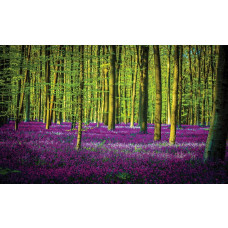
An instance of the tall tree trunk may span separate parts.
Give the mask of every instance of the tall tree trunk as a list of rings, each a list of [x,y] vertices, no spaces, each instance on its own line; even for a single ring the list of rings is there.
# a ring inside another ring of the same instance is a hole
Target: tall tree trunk
[[[142,110],[140,132],[146,134],[147,132],[147,120],[148,102],[148,62],[149,50],[149,46],[145,45],[142,45],[141,48],[141,68],[140,79],[141,97],[141,107],[138,108]]]
[[[80,45],[80,77],[80,82],[78,102],[79,109],[78,110],[79,117],[78,130],[77,141],[76,150],[77,150],[81,149],[81,145],[82,131],[82,126],[83,108],[83,96],[84,78],[84,46],[82,45]]]
[[[109,82],[107,74],[108,74],[108,68],[105,67],[104,70],[105,86],[104,107],[104,124],[107,125],[108,125],[108,117],[109,101]],[[105,54],[107,54],[107,46],[105,46]],[[105,62],[107,65],[107,60]]]
[[[171,115],[170,100],[170,58],[171,50],[172,46],[170,45],[168,45],[167,48],[168,52],[167,65],[167,124],[170,125]]]
[[[18,82],[18,86],[17,101],[16,117],[15,122],[15,128],[16,132],[18,130],[19,118],[20,112],[19,114],[20,109],[20,105],[21,91],[22,93],[21,88],[21,78],[19,78]],[[24,53],[24,45],[21,45],[21,54],[20,69],[20,77],[21,77],[23,73],[23,69]]]
[[[217,76],[216,84],[215,89],[215,101],[212,118],[212,122],[210,127],[209,134],[207,139],[206,146],[204,154],[204,162],[210,161],[215,162],[219,160],[225,160],[226,141],[228,132],[228,46],[220,46],[219,52],[219,56]]]
[[[132,96],[132,103],[131,118],[131,122],[130,126],[131,128],[134,127],[134,120],[135,108],[135,104],[136,90],[137,74],[137,64],[138,66],[137,58],[137,54],[136,52],[135,59],[135,64],[134,77],[133,81]]]
[[[183,51],[183,47],[181,44],[180,49],[180,59],[179,74],[179,90],[178,105],[178,128],[181,128],[181,122],[182,106],[182,67]]]
[[[45,89],[46,93],[46,110],[45,108],[46,112],[46,129],[49,129],[50,123],[50,106],[49,108],[50,104],[50,45],[46,45],[45,48],[45,59],[46,57],[45,62],[46,62],[45,65],[45,75],[46,91]]]
[[[118,81],[120,72],[121,61],[122,55],[122,45],[118,45],[118,51],[119,49],[118,56],[119,56],[118,59],[116,66],[116,71],[115,88],[115,93],[116,99],[115,99],[116,119],[116,124],[120,123],[120,108],[119,95],[120,97],[119,90],[119,85]]]
[[[109,89],[109,109],[108,126],[108,130],[114,130],[115,128],[115,80],[116,74],[115,70],[116,54],[116,47],[115,45],[111,45],[110,48],[110,72]]]
[[[161,69],[160,60],[159,47],[158,45],[154,45],[154,54],[155,72],[155,77],[156,91],[156,95],[155,114],[155,124],[154,137],[154,141],[162,140],[161,139],[161,122],[162,104],[162,97],[161,78]]]
[[[190,46],[188,46],[188,53],[189,63],[189,67],[190,83],[190,105],[189,109],[190,115],[190,124],[193,125],[193,83],[192,74],[191,59],[190,50]]]
[[[171,114],[171,123],[170,134],[170,138],[169,140],[170,144],[175,144],[176,136],[176,118],[178,103],[177,105],[178,99],[178,90],[179,72],[179,46],[177,45],[175,45],[174,56],[174,74],[173,91],[172,109]]]
[[[197,104],[196,109],[197,107],[196,112],[196,125],[200,125],[200,111],[201,95],[201,47],[196,46],[197,48],[198,65],[198,77],[197,92]]]
[[[25,101],[26,115],[25,122],[29,122],[30,120],[30,57],[31,49],[31,45],[27,45],[27,70],[26,68],[27,74],[27,82],[25,86],[26,90],[25,95]]]
[[[58,78],[59,67],[60,61],[58,60],[57,59],[56,63],[54,75],[53,85],[53,89],[50,102],[50,115],[49,122],[50,120],[49,125],[50,125],[52,120],[53,114],[53,107],[56,95],[55,96],[56,91],[55,93],[56,87],[55,89]],[[60,52],[60,46],[58,49],[58,52]],[[58,53],[57,58],[59,58],[59,54]]]
[[[40,69],[39,84],[39,93],[38,97],[39,95],[38,112],[38,122],[40,122],[41,116],[41,102],[42,98],[41,96],[42,92],[41,88],[42,74],[42,61],[40,61]],[[40,58],[42,55],[42,46],[40,46]]]

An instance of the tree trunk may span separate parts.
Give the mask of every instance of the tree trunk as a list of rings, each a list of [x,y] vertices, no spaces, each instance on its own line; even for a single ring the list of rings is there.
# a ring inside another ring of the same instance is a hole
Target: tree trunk
[[[160,60],[159,47],[158,45],[154,45],[154,54],[155,72],[155,77],[156,91],[156,95],[155,114],[155,124],[154,137],[154,141],[162,140],[161,139],[161,121],[162,103],[162,97],[161,78],[161,69]]]
[[[215,162],[219,160],[225,160],[226,142],[228,131],[228,46],[220,46],[219,53],[218,69],[217,74],[217,78],[215,88],[215,101],[212,118],[211,124],[204,154],[204,162],[210,161]]]
[[[183,47],[181,44],[180,49],[180,59],[179,74],[179,90],[178,105],[178,128],[181,128],[181,122],[182,106],[182,65],[183,51]]]
[[[110,59],[110,72],[109,89],[109,109],[108,126],[108,130],[114,130],[115,128],[115,80],[116,74],[115,70],[116,54],[116,47],[115,45],[111,45],[110,48],[111,48]]]
[[[190,47],[189,45],[188,48],[189,52],[188,50],[189,63],[189,67],[190,83],[190,105],[189,109],[190,115],[190,124],[193,125],[193,84],[192,73],[191,62]]]
[[[19,114],[20,109],[19,108],[20,105],[21,91],[22,93],[21,88],[21,82],[22,84],[20,77],[18,81],[18,87],[17,100],[16,115],[15,124],[15,128],[16,132],[18,130],[19,118],[20,112]],[[22,76],[23,72],[23,68],[24,52],[24,45],[21,45],[21,54],[20,69],[20,76]]]
[[[45,48],[45,55],[46,59],[45,68],[45,75],[46,91],[45,89],[46,93],[46,110],[45,108],[46,112],[46,129],[49,129],[50,123],[50,108],[49,110],[50,102],[50,45],[46,45]]]
[[[142,45],[141,48],[141,68],[140,79],[141,97],[141,107],[138,108],[141,109],[142,113],[141,120],[140,132],[144,134],[148,133],[147,132],[147,119],[148,101],[148,62],[149,50],[149,46],[145,45]]]
[[[168,45],[167,48],[168,52],[167,67],[167,124],[170,125],[171,115],[170,100],[170,58],[171,50],[172,46],[170,45]]]
[[[131,118],[131,122],[130,127],[133,128],[134,126],[134,120],[135,108],[135,104],[136,90],[137,74],[137,64],[138,66],[137,58],[137,54],[136,52],[135,59],[135,64],[134,77],[133,81],[132,96],[132,103]]]
[[[25,122],[29,122],[30,120],[30,57],[31,49],[31,45],[27,45],[27,70],[26,68],[27,74],[27,82],[25,86],[26,90],[25,91],[25,101],[26,115]]]
[[[83,108],[82,103],[83,105],[83,96],[84,78],[84,46],[82,45],[80,45],[80,77],[80,82],[78,102],[79,102],[78,105],[79,106],[78,113],[79,118],[78,129],[77,141],[76,150],[77,150],[81,149],[81,145],[82,131],[82,124]]]
[[[171,116],[171,123],[170,134],[170,138],[169,140],[170,144],[175,144],[176,136],[176,118],[177,110],[178,104],[177,106],[178,98],[178,90],[179,72],[179,46],[177,45],[175,45],[174,58],[174,74],[173,91],[172,109]]]

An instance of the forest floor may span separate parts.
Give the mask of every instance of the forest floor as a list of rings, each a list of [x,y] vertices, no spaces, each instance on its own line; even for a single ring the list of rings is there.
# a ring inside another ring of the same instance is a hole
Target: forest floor
[[[140,134],[138,125],[131,129],[129,124],[117,124],[115,131],[108,131],[106,126],[101,124],[98,129],[95,123],[91,123],[83,126],[82,141],[82,148],[79,152],[74,149],[76,145],[77,137],[77,130],[70,131],[71,123],[64,123],[60,125],[52,124],[49,130],[45,130],[45,124],[37,122],[20,123],[18,132],[14,132],[14,122],[9,123],[0,128],[0,183],[228,183],[228,144],[226,150],[226,162],[206,164],[202,164],[202,160],[209,128],[205,127],[183,125],[181,129],[177,129],[176,141],[176,145],[168,145],[170,129],[168,125],[162,125],[162,140],[155,143],[153,139],[154,131],[154,125],[148,123],[148,134]]]

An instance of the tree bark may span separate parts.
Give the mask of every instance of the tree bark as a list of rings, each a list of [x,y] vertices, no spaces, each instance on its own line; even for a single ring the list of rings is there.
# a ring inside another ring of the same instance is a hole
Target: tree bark
[[[80,81],[79,93],[78,102],[79,102],[78,105],[79,106],[78,113],[79,118],[78,129],[77,141],[76,150],[77,150],[81,149],[81,144],[82,132],[82,128],[83,106],[83,96],[84,78],[84,46],[82,45],[80,45],[80,77],[79,75]]]
[[[114,130],[115,128],[115,80],[116,74],[115,70],[116,54],[116,47],[115,45],[111,45],[110,47],[111,51],[110,56],[110,72],[109,89],[109,109],[108,126],[108,130]]]
[[[181,44],[180,49],[180,59],[179,74],[179,90],[178,105],[178,128],[181,128],[181,123],[182,107],[182,68],[183,52],[183,47]]]
[[[147,132],[147,119],[148,101],[148,62],[149,50],[149,46],[145,45],[142,45],[141,48],[141,68],[140,79],[141,97],[141,107],[139,107],[140,111],[142,111],[141,121],[140,130],[141,133],[146,134]]]
[[[176,118],[178,103],[177,105],[178,99],[178,90],[179,72],[179,46],[177,45],[175,45],[174,56],[174,74],[173,91],[172,109],[171,116],[171,123],[170,134],[170,138],[169,140],[170,144],[175,144],[176,136]]]
[[[208,161],[216,162],[220,160],[225,160],[226,142],[228,131],[228,46],[220,46],[219,51],[219,58],[218,63],[217,78],[215,88],[215,102],[214,106],[212,119],[208,137],[207,139],[206,146],[204,154],[204,162],[210,162]]]
[[[162,140],[161,139],[161,121],[162,103],[162,97],[161,78],[161,69],[160,60],[159,47],[158,45],[154,45],[154,54],[155,72],[155,77],[156,91],[156,95],[155,114],[155,124],[154,137],[154,141]]]

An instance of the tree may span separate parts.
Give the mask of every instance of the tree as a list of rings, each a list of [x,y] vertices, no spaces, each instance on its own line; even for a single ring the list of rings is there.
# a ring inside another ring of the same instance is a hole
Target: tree
[[[155,71],[155,75],[156,91],[156,95],[155,114],[155,124],[154,137],[154,141],[162,140],[161,139],[161,119],[162,101],[162,97],[161,78],[161,69],[160,60],[159,47],[158,45],[154,45],[154,53]]]
[[[139,108],[139,112],[141,112],[141,119],[140,132],[146,134],[147,132],[147,119],[148,101],[148,62],[149,50],[149,46],[145,45],[142,45],[141,48],[141,53],[140,76],[140,82],[141,100],[141,105]]]
[[[170,61],[171,47],[173,46],[169,45],[167,47],[168,54],[167,59],[167,124],[170,125],[171,115],[170,100]]]
[[[78,130],[77,141],[76,150],[79,150],[81,147],[82,129],[82,125],[83,109],[83,105],[82,107],[83,101],[83,96],[84,78],[84,46],[82,45],[81,44],[79,49],[80,55],[80,76],[79,74],[80,80],[79,92],[78,101],[78,107],[79,105],[78,112],[78,119],[79,117],[78,126]]]
[[[217,74],[217,78],[215,88],[215,99],[212,118],[211,124],[204,154],[204,162],[208,162],[210,161],[215,162],[219,160],[225,160],[226,141],[228,132],[228,46],[220,46],[219,51],[219,56]]]
[[[45,48],[45,59],[46,57],[45,62],[46,62],[45,65],[45,79],[46,87],[45,85],[46,101],[46,110],[45,108],[46,112],[46,120],[45,118],[46,124],[46,129],[49,129],[50,123],[50,45],[46,45]]]
[[[169,140],[170,144],[175,144],[176,136],[176,119],[177,109],[178,93],[178,89],[179,71],[179,47],[180,46],[176,45],[174,47],[174,73],[173,90],[173,98],[172,103],[171,120],[170,137],[171,138]]]
[[[135,104],[136,90],[137,74],[138,65],[137,58],[137,53],[136,51],[135,58],[135,62],[134,77],[133,81],[132,94],[132,104],[131,117],[131,121],[130,126],[131,128],[134,127],[134,122],[135,108]]]
[[[30,57],[31,49],[31,45],[27,45],[26,47],[27,51],[27,67],[26,71],[27,77],[27,81],[25,85],[26,90],[25,93],[26,97],[25,95],[25,101],[26,115],[25,122],[29,122],[30,120]]]
[[[182,107],[182,69],[183,53],[183,47],[181,44],[180,49],[180,58],[179,73],[179,90],[178,105],[178,128],[181,128],[181,123]]]
[[[116,74],[115,70],[116,56],[116,47],[115,45],[111,45],[110,48],[111,49],[110,54],[110,72],[109,89],[109,109],[108,126],[108,130],[114,130],[115,128],[115,80]]]

